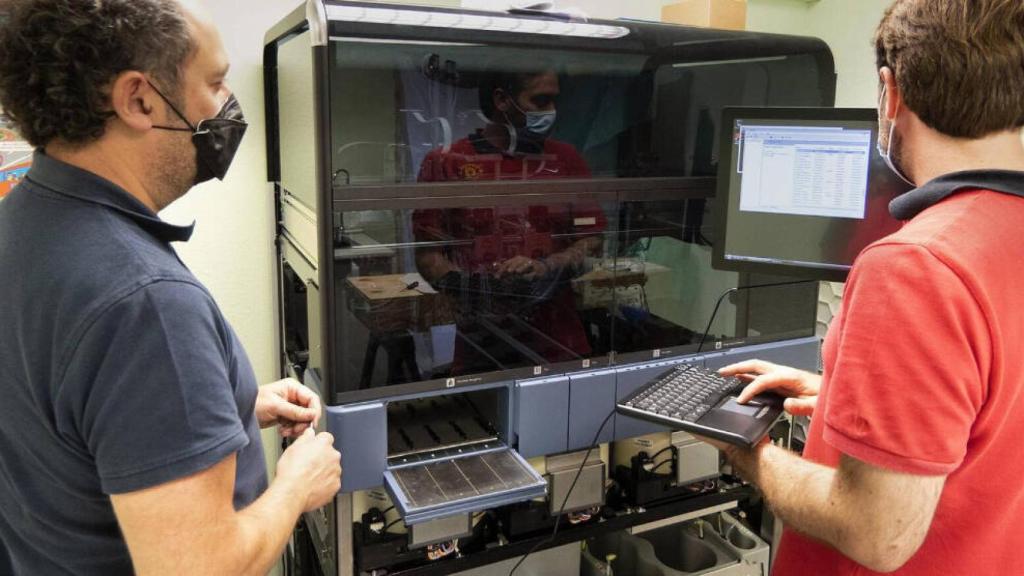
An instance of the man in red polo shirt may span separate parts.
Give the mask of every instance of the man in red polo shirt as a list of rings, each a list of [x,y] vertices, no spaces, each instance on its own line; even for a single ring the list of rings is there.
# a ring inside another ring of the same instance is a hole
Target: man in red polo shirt
[[[511,313],[535,328],[519,341],[548,362],[588,357],[592,351],[576,307],[569,281],[581,273],[586,258],[600,251],[606,219],[600,207],[592,203],[549,202],[530,205],[515,203],[417,211],[412,217],[416,239],[431,243],[457,241],[444,249],[429,247],[417,251],[417,265],[423,276],[440,290],[474,302],[473,312]],[[489,120],[485,127],[453,143],[449,150],[432,150],[420,165],[420,182],[561,179],[591,177],[586,163],[572,145],[549,138],[556,116],[556,100],[560,90],[557,73],[542,67],[532,70],[514,70],[498,67],[482,77],[479,87],[481,111]],[[454,372],[462,370],[461,351],[457,348]]]
[[[1019,305],[1024,272],[1024,147],[1024,4],[1019,0],[897,0],[885,15],[875,36],[880,81],[880,150],[906,179],[920,187],[894,200],[890,209],[906,226],[861,252],[849,277],[841,308],[824,343],[822,377],[756,360],[726,367],[722,373],[746,375],[751,381],[740,400],[769,388],[785,393],[790,413],[814,413],[803,458],[767,443],[750,450],[723,447],[736,469],[762,489],[767,501],[787,527],[773,569],[776,575],[861,575],[883,572],[911,575],[1017,573],[1024,535],[1018,524],[1024,515],[1024,466],[1020,457],[1024,428],[1024,370],[1020,370],[1024,340],[1024,306]]]

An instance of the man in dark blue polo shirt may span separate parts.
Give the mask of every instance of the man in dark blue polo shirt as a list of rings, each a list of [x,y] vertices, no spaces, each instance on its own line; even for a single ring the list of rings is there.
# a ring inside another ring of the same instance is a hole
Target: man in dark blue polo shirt
[[[202,13],[178,3],[159,0],[29,0],[16,5],[0,37],[0,103],[37,151],[28,178],[0,203],[0,572],[20,574],[264,574],[278,558],[300,513],[326,504],[339,489],[341,465],[330,434],[312,432],[320,411],[319,399],[295,381],[259,386],[240,342],[209,293],[179,259],[170,243],[188,240],[193,228],[164,223],[156,214],[200,181],[224,175],[246,125],[225,81],[228,62],[216,30]],[[282,454],[274,482],[268,486],[258,429],[276,424],[296,441]]]

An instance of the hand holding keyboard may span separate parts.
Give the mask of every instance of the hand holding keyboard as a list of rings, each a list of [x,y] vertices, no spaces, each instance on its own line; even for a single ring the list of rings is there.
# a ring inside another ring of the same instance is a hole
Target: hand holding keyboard
[[[764,394],[756,397],[747,404],[736,404],[735,397],[745,386],[744,382],[734,377],[724,377],[711,370],[688,364],[682,364],[668,370],[617,404],[620,413],[735,444],[751,447],[763,438],[782,412],[782,398],[772,394]]]

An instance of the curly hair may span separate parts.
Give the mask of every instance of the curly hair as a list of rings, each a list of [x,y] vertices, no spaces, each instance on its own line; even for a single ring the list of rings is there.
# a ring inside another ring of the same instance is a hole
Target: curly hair
[[[194,49],[194,42],[182,8],[174,0],[14,0],[6,23],[0,29],[0,105],[24,138],[34,146],[41,147],[56,139],[71,145],[82,145],[102,137],[107,121],[114,115],[109,102],[109,87],[119,73],[136,70],[152,74],[172,96],[178,93],[181,68]]]

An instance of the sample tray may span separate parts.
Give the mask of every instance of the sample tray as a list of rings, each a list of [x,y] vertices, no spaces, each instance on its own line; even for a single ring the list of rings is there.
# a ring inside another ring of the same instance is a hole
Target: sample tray
[[[517,453],[510,449],[501,449],[450,459],[389,469],[385,473],[385,485],[406,524],[411,525],[458,514],[474,512],[546,495],[547,482]]]

